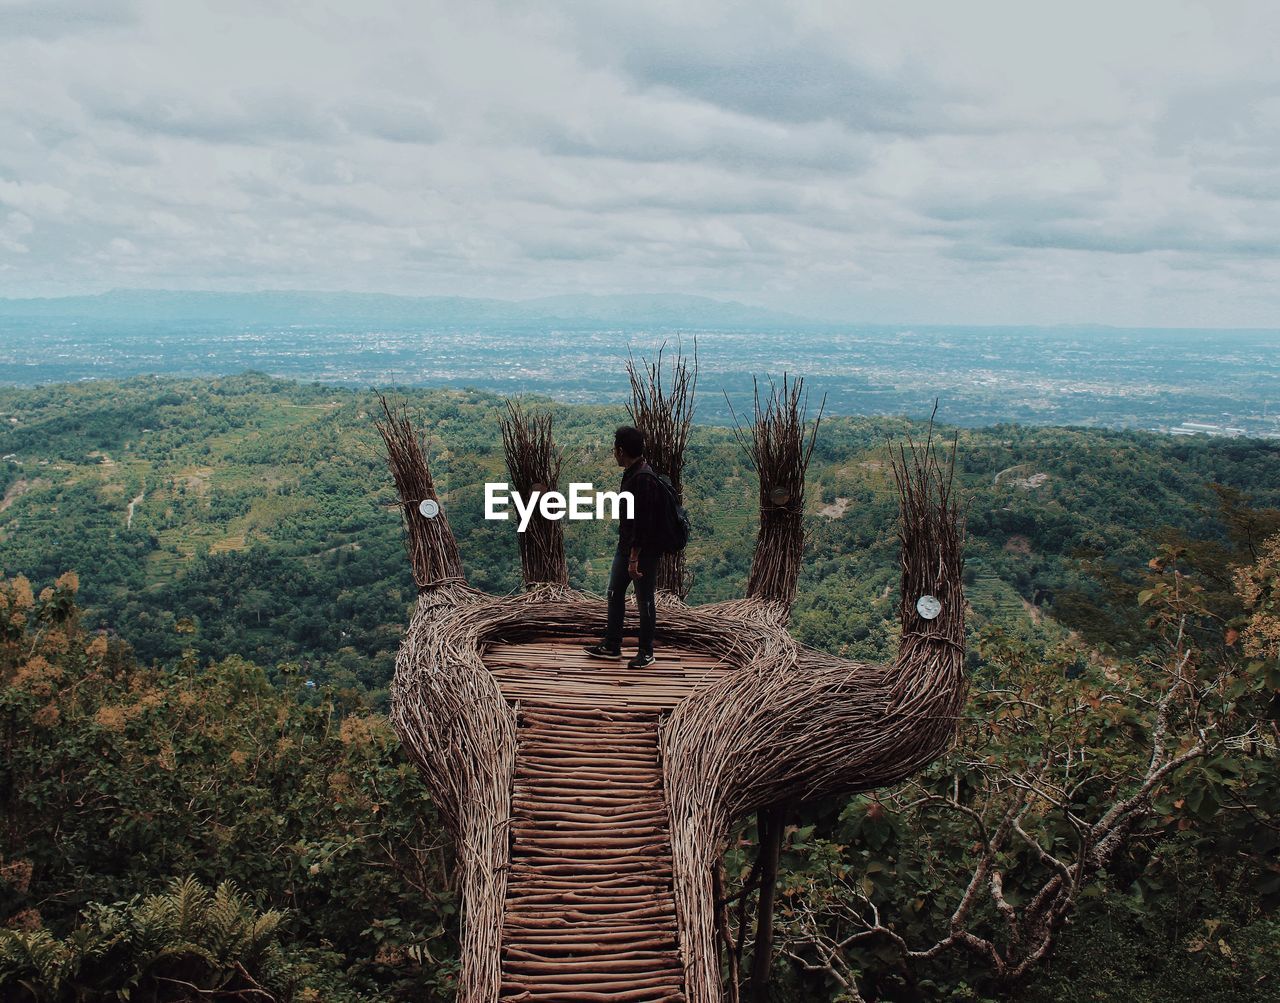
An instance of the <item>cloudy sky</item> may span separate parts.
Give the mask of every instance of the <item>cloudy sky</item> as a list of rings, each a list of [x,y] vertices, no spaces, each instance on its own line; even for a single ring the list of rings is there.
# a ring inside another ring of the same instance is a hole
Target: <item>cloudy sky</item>
[[[1268,0],[1045,2],[712,3],[693,0],[522,4],[418,0],[0,0],[0,296],[57,295],[115,288],[326,289],[520,298],[572,292],[691,292],[850,321],[1280,326],[1280,5]]]

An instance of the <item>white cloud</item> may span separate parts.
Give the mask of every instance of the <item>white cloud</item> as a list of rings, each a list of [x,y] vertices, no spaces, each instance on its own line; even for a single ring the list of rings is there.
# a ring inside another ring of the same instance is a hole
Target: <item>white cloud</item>
[[[1011,1],[756,5],[704,2],[523,4],[196,0],[0,2],[0,275],[0,295],[53,294],[127,285],[227,288],[308,287],[517,297],[580,291],[693,291],[852,320],[1274,324],[1280,275],[1280,76],[1271,51],[1280,9],[1269,3],[1092,2],[1057,8]]]
[[[0,4],[0,35],[12,39],[20,38],[55,39],[67,35],[129,27],[136,24],[135,4],[128,0],[3,0]]]

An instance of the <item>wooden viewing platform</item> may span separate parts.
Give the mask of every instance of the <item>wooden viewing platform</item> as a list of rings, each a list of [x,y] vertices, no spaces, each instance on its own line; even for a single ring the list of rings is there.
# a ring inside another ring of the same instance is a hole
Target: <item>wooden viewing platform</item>
[[[656,662],[643,670],[628,669],[626,662],[633,652],[624,648],[624,657],[616,661],[592,658],[583,651],[583,646],[599,642],[599,637],[545,639],[527,643],[489,643],[481,653],[483,662],[497,680],[504,695],[511,703],[531,701],[569,707],[646,710],[656,712],[672,709],[694,691],[719,680],[734,667],[704,652],[655,645]]]
[[[639,1003],[685,1000],[684,973],[677,931],[667,797],[658,752],[659,717],[697,689],[719,680],[731,667],[706,654],[685,649],[657,648],[658,661],[644,670],[629,670],[625,658],[614,662],[587,657],[581,646],[597,639],[588,637],[487,645],[481,657],[518,715],[516,767],[512,802],[511,849],[501,951],[501,1000]]]
[[[966,696],[962,523],[952,484],[954,458],[943,468],[931,438],[889,451],[899,508],[900,644],[891,664],[869,665],[800,645],[787,629],[804,553],[805,475],[819,422],[806,423],[802,381],[785,377],[763,400],[758,386],[750,431],[734,430],[759,481],[759,525],[743,596],[697,606],[685,602],[694,576],[682,552],[663,555],[655,571],[658,622],[655,665],[635,672],[622,661],[592,660],[581,648],[602,636],[608,622],[608,598],[571,585],[562,521],[536,515],[517,539],[524,590],[496,596],[468,584],[457,542],[428,467],[423,432],[382,398],[380,429],[399,497],[418,600],[397,654],[390,717],[407,753],[421,771],[439,819],[455,841],[463,917],[457,1003],[739,1003],[744,976],[753,999],[767,992],[772,956],[772,917],[784,819],[800,803],[889,786],[925,767],[950,747]],[[629,362],[634,425],[617,429],[614,455],[640,432],[646,457],[682,497],[683,456],[692,418],[693,376],[679,359],[665,387],[658,362],[641,373]],[[508,418],[498,418],[510,481],[522,495],[554,489],[562,479],[562,457],[552,438],[550,411],[533,414],[507,400]],[[722,860],[735,823],[754,814],[758,829],[753,923],[741,898],[737,931],[723,908]],[[741,954],[749,923],[753,928],[749,971]]]

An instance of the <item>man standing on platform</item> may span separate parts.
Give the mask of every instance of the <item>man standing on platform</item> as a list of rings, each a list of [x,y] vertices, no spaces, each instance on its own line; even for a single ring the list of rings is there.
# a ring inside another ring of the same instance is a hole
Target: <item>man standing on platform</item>
[[[608,618],[605,638],[600,644],[584,647],[587,653],[596,658],[617,659],[622,657],[621,647],[626,588],[633,580],[639,615],[638,654],[627,663],[630,669],[644,668],[654,663],[653,644],[656,622],[655,585],[656,569],[660,553],[656,546],[655,524],[660,517],[664,498],[658,493],[663,490],[655,473],[644,457],[644,434],[633,426],[622,426],[615,431],[614,459],[624,470],[620,489],[632,493],[633,503],[630,519],[624,513],[619,522],[619,541],[613,560],[607,594]]]

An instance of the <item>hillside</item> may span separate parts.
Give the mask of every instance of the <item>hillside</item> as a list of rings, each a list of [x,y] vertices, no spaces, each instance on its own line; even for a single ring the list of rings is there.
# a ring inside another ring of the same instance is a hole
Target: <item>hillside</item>
[[[436,809],[380,707],[413,594],[393,494],[371,422],[373,395],[246,374],[216,381],[143,379],[0,391],[0,692],[7,728],[0,855],[0,994],[22,985],[22,999],[69,1001],[69,973],[94,983],[85,999],[174,998],[155,989],[177,979],[238,1000],[270,996],[285,1003],[452,1000],[458,971],[457,865]],[[784,819],[776,940],[792,958],[814,948],[813,936],[846,936],[853,908],[872,907],[906,943],[928,945],[945,931],[986,843],[974,835],[1021,796],[1025,829],[1067,861],[1093,846],[1072,834],[1108,814],[1152,761],[1153,709],[1167,678],[1158,636],[1175,621],[1204,684],[1175,721],[1181,743],[1195,727],[1247,735],[1166,779],[1112,867],[1088,877],[1050,964],[1035,970],[1018,997],[1032,1003],[1095,998],[1151,1003],[1274,999],[1280,875],[1274,735],[1280,712],[1280,666],[1255,641],[1280,635],[1261,602],[1249,619],[1223,569],[1242,564],[1267,596],[1280,595],[1280,488],[1275,444],[1007,426],[959,432],[957,471],[967,502],[972,683],[956,750],[902,787],[804,804]],[[862,658],[890,651],[898,556],[884,439],[923,430],[900,418],[824,420],[810,469],[809,548],[792,630],[799,640]],[[458,389],[403,392],[431,429],[431,461],[473,582],[498,593],[519,586],[513,525],[479,519],[483,481],[503,478],[496,396]],[[688,457],[695,603],[740,593],[749,562],[756,488],[729,428],[695,426]],[[919,979],[872,942],[823,967],[776,966],[780,1001],[843,1000],[836,980],[860,971],[878,999],[1010,999],[984,957],[965,950],[922,960]],[[624,409],[555,405],[566,479],[616,483],[607,450]],[[1056,874],[1041,856],[1014,843],[1001,853],[999,893],[1017,920]],[[602,590],[612,526],[575,522],[567,536],[571,580]],[[762,829],[750,816],[736,823],[725,854],[726,892],[746,902]],[[1009,784],[1029,770],[1075,792],[1068,805]],[[1003,937],[1007,914],[979,904],[968,922],[985,936]],[[1189,577],[1169,575],[1161,540],[1185,544]]]
[[[68,568],[81,572],[90,622],[111,625],[146,661],[175,659],[188,646],[206,660],[237,653],[263,663],[292,660],[313,677],[378,689],[386,684],[413,590],[401,544],[399,517],[371,417],[376,401],[371,393],[248,374],[209,380],[145,378],[0,391],[0,569],[46,583]],[[1055,633],[1057,620],[1087,632],[1096,587],[1081,575],[1081,561],[1092,552],[1120,575],[1144,567],[1162,527],[1207,540],[1225,537],[1213,482],[1244,492],[1260,506],[1280,506],[1280,445],[1252,440],[1208,441],[1131,432],[1001,426],[959,431],[957,475],[966,489],[970,538],[966,579],[977,625],[993,619],[1029,635]],[[890,651],[896,578],[893,500],[885,463],[884,440],[923,429],[902,419],[824,418],[809,475],[809,547],[795,614],[795,633],[805,642],[858,657],[881,658]],[[469,389],[397,391],[430,427],[433,468],[475,585],[496,592],[519,587],[514,525],[482,519],[483,483],[505,477],[497,424],[501,396]],[[696,603],[740,594],[749,565],[756,480],[727,427],[697,425],[688,450],[686,491],[695,531],[690,553]],[[619,475],[609,453],[612,428],[626,420],[624,408],[552,404],[566,479],[613,487]],[[603,592],[613,526],[582,522],[566,533],[571,581]]]

